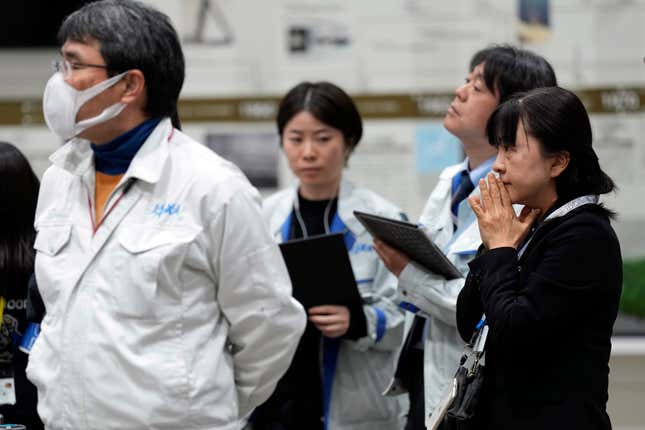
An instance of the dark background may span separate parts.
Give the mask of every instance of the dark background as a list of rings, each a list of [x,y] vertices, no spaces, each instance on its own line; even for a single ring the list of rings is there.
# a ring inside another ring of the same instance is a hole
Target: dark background
[[[59,46],[56,37],[57,31],[65,17],[85,4],[93,1],[91,0],[8,0],[2,2],[2,9],[0,13],[0,48],[32,48],[54,46]]]

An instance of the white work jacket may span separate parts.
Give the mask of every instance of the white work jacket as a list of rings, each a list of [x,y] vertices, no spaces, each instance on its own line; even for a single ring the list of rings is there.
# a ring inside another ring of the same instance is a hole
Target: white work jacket
[[[354,216],[353,211],[358,210],[392,218],[400,219],[401,211],[383,198],[368,190],[356,187],[348,181],[342,181],[338,201],[338,208],[330,227],[332,233],[343,233],[358,288],[363,300],[368,335],[355,341],[344,339],[323,339],[321,351],[321,362],[323,381],[323,396],[326,430],[395,430],[404,428],[408,405],[407,396],[387,397],[381,395],[389,382],[403,338],[404,326],[404,316],[396,301],[396,278],[387,270],[378,257],[372,245],[372,237]],[[269,224],[270,231],[277,242],[288,240],[294,203],[297,198],[297,186],[277,193],[265,200],[262,213]]]
[[[457,229],[453,231],[453,223],[451,215],[452,183],[453,177],[462,170],[464,163],[447,167],[441,172],[438,183],[429,198],[421,214],[420,223],[425,229],[427,234],[443,251],[464,277],[447,281],[443,276],[430,273],[414,262],[409,263],[401,273],[399,279],[399,291],[400,299],[418,309],[417,314],[426,318],[424,344],[424,382],[425,414],[427,418],[437,405],[443,393],[457,370],[459,360],[464,350],[464,343],[461,339],[456,327],[456,303],[458,295],[465,283],[465,278],[469,270],[468,264],[474,257],[481,243],[477,219],[465,198],[461,203],[458,210]],[[388,393],[401,393],[401,387],[393,380]],[[479,194],[478,186],[471,194]]]
[[[271,394],[279,378],[287,369],[305,325],[304,309],[291,297],[291,286],[281,255],[261,219],[259,195],[235,166],[172,127],[170,119],[163,119],[141,147],[121,181],[107,201],[105,212],[114,207],[94,235],[89,202],[93,200],[95,175],[92,152],[87,141],[74,139],[51,156],[52,165],[43,176],[36,217],[36,279],[46,307],[42,330],[33,347],[27,371],[29,379],[38,387],[38,411],[48,429],[160,429],[239,430],[244,417]],[[126,194],[121,194],[131,177],[137,179]]]

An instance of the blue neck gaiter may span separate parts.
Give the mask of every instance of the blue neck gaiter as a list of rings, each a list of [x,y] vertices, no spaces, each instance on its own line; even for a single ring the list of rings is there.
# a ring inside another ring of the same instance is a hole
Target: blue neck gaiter
[[[96,171],[104,174],[113,175],[124,174],[127,170],[133,158],[143,144],[161,120],[161,118],[151,118],[113,140],[102,145],[90,144],[91,148],[94,152],[95,168]]]

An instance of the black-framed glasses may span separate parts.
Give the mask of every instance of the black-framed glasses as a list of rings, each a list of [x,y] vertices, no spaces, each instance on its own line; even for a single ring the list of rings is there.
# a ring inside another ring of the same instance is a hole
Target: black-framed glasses
[[[79,70],[85,68],[101,68],[106,70],[110,70],[107,65],[90,64],[87,63],[73,62],[63,58],[52,61],[52,69],[56,72],[61,72],[65,78],[69,78],[73,70]]]

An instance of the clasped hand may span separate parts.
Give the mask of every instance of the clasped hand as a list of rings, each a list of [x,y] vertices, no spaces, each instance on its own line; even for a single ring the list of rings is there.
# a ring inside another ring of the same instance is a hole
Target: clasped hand
[[[509,193],[502,181],[490,172],[487,177],[488,181],[481,179],[479,183],[481,197],[472,194],[468,199],[469,204],[477,217],[480,233],[484,246],[488,249],[503,247],[510,247],[517,248],[528,233],[532,225],[539,215],[540,209],[524,207],[518,217],[514,211]]]

